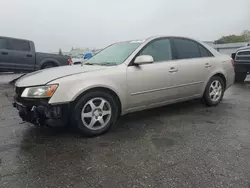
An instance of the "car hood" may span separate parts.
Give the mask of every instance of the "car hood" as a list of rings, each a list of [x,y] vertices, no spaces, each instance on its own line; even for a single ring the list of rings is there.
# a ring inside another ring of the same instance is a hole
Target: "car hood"
[[[82,65],[75,65],[71,66],[64,66],[46,69],[37,71],[23,76],[19,79],[17,80],[16,85],[16,86],[21,87],[33,86],[38,85],[44,85],[51,81],[61,78],[77,74],[79,74],[92,71],[96,71],[104,69],[110,68],[110,66],[100,66],[86,65],[80,66]]]
[[[238,49],[237,48],[237,52],[241,50],[250,50],[250,46],[244,46],[246,47],[242,47]]]

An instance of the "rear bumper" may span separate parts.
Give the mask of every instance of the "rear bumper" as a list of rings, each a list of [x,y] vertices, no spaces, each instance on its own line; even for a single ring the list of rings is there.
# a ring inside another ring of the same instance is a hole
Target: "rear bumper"
[[[13,106],[18,110],[19,114],[19,115],[23,121],[29,122],[35,125],[43,126],[58,127],[63,127],[67,125],[68,124],[69,116],[69,104],[51,105],[46,101],[40,100],[29,100],[21,99],[23,100],[18,100],[18,98],[14,97],[14,99]]]

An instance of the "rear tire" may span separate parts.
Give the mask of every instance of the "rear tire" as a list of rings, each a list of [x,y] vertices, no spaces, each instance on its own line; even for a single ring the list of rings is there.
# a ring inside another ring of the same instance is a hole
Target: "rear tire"
[[[48,63],[48,64],[43,65],[41,69],[46,69],[58,66],[52,63]]]
[[[204,101],[207,106],[215,106],[219,104],[223,98],[225,90],[225,84],[222,78],[218,76],[213,76],[209,81],[206,87],[203,97]]]
[[[239,82],[244,82],[247,76],[247,73],[243,72],[236,72],[235,75],[235,82],[241,83]]]
[[[99,91],[94,91],[86,94],[78,101],[77,102],[73,108],[72,114],[71,117],[71,124],[72,124],[83,134],[88,137],[97,136],[103,134],[108,131],[111,127],[116,121],[118,117],[118,106],[113,96],[105,92]]]

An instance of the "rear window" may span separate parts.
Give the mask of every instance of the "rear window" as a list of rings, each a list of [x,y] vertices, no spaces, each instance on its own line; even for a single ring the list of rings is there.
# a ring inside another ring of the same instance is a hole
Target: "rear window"
[[[200,57],[200,51],[198,46],[196,42],[190,40],[184,39],[180,39],[176,38],[172,40],[176,51],[176,59],[183,59],[196,58]]]
[[[28,41],[13,39],[12,38],[9,42],[10,47],[9,45],[10,50],[23,51],[30,51],[30,43]]]

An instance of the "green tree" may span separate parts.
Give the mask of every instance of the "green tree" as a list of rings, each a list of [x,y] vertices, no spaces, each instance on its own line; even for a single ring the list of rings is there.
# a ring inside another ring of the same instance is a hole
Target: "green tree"
[[[62,55],[63,55],[61,48],[59,49],[59,53],[57,54]]]
[[[213,42],[216,44],[234,43],[239,42],[248,42],[250,39],[250,31],[248,30],[244,30],[246,31],[243,31],[241,35],[233,35],[223,36],[217,40]]]

